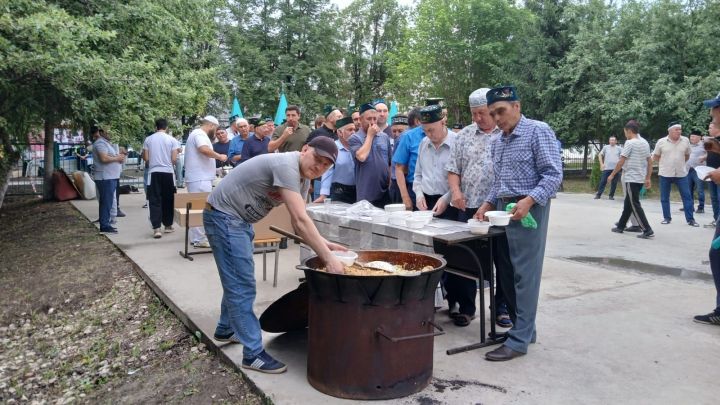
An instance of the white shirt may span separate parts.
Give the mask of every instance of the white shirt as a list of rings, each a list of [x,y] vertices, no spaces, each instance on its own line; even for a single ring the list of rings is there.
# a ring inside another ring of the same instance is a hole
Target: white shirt
[[[199,152],[199,147],[206,146],[212,151],[212,144],[207,134],[201,128],[197,128],[190,133],[186,143],[184,163],[185,167],[185,182],[210,181],[214,180],[216,176],[215,163],[215,159],[206,156]]]
[[[174,173],[172,158],[173,150],[177,149],[177,141],[167,133],[158,131],[152,135],[148,136],[143,143],[143,150],[148,150],[149,160],[148,159],[149,169],[148,173],[153,173],[157,172],[164,173]]]

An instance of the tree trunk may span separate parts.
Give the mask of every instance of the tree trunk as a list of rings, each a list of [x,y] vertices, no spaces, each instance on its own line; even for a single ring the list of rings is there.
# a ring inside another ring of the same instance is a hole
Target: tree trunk
[[[582,176],[586,176],[588,171],[588,160],[589,146],[587,142],[586,142],[584,146],[584,150],[582,167],[581,174]]]
[[[44,123],[44,174],[43,197],[44,201],[50,201],[54,199],[54,196],[52,184],[52,174],[54,170],[54,135],[52,132],[52,123],[46,119]]]

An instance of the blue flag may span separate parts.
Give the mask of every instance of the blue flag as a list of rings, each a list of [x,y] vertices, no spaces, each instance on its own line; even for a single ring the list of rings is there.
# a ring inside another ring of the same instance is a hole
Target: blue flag
[[[388,119],[387,124],[390,125],[392,124],[392,120],[394,116],[398,114],[398,105],[396,101],[392,101],[389,110]]]
[[[281,93],[280,101],[279,102],[275,116],[274,122],[276,126],[280,126],[285,118],[286,109],[288,105],[286,97],[284,93]]]
[[[239,118],[244,118],[241,107],[240,106],[239,100],[235,97],[233,101],[232,111],[231,112],[230,117],[235,116]]]

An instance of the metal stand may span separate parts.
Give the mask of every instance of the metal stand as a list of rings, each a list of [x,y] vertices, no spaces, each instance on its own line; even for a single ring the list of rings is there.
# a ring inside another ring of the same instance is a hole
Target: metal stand
[[[212,253],[212,249],[207,249],[200,251],[192,252],[188,252],[189,241],[190,215],[190,210],[192,206],[192,202],[188,202],[186,205],[186,215],[184,247],[184,251],[179,251],[179,254],[184,258],[193,261],[192,255]]]

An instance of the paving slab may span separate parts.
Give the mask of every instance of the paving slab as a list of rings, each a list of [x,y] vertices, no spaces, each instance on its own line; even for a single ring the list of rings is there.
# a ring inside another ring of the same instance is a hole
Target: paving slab
[[[617,235],[609,231],[621,212],[620,201],[594,200],[588,195],[560,194],[553,204],[538,316],[538,344],[532,345],[528,355],[503,364],[484,361],[485,348],[447,357],[446,349],[474,342],[480,337],[477,319],[468,328],[456,328],[442,311],[435,318],[448,333],[435,339],[433,381],[424,391],[405,398],[372,403],[405,404],[597,404],[620,403],[647,404],[716,404],[720,392],[717,383],[720,372],[720,328],[691,322],[692,315],[709,311],[714,301],[714,287],[708,278],[707,251],[713,231],[685,225],[674,203],[677,222],[666,226],[660,225],[661,216],[658,202],[643,202],[657,234],[655,240],[639,240],[632,234]],[[127,217],[118,219],[119,234],[107,237],[136,264],[141,275],[191,331],[211,337],[219,312],[221,287],[212,255],[196,255],[193,262],[179,256],[183,241],[182,229],[153,240],[142,194],[121,195],[121,206]],[[279,376],[247,371],[246,376],[275,404],[344,404],[359,402],[334,398],[316,391],[306,381],[306,333],[263,334],[267,349],[289,366],[288,372]],[[254,307],[258,314],[279,297],[297,286],[302,273],[294,269],[299,260],[299,246],[290,243],[288,249],[281,251],[278,287],[272,288],[273,257],[268,258],[268,281],[262,281],[262,258],[256,254],[257,299]],[[225,360],[238,367],[242,357],[240,345],[217,345],[209,341]],[[90,221],[97,218],[97,201],[76,201],[72,202]],[[705,277],[674,276],[671,269],[682,269]],[[593,264],[586,258],[616,258],[624,261]],[[701,224],[711,220],[707,218],[697,218]]]

